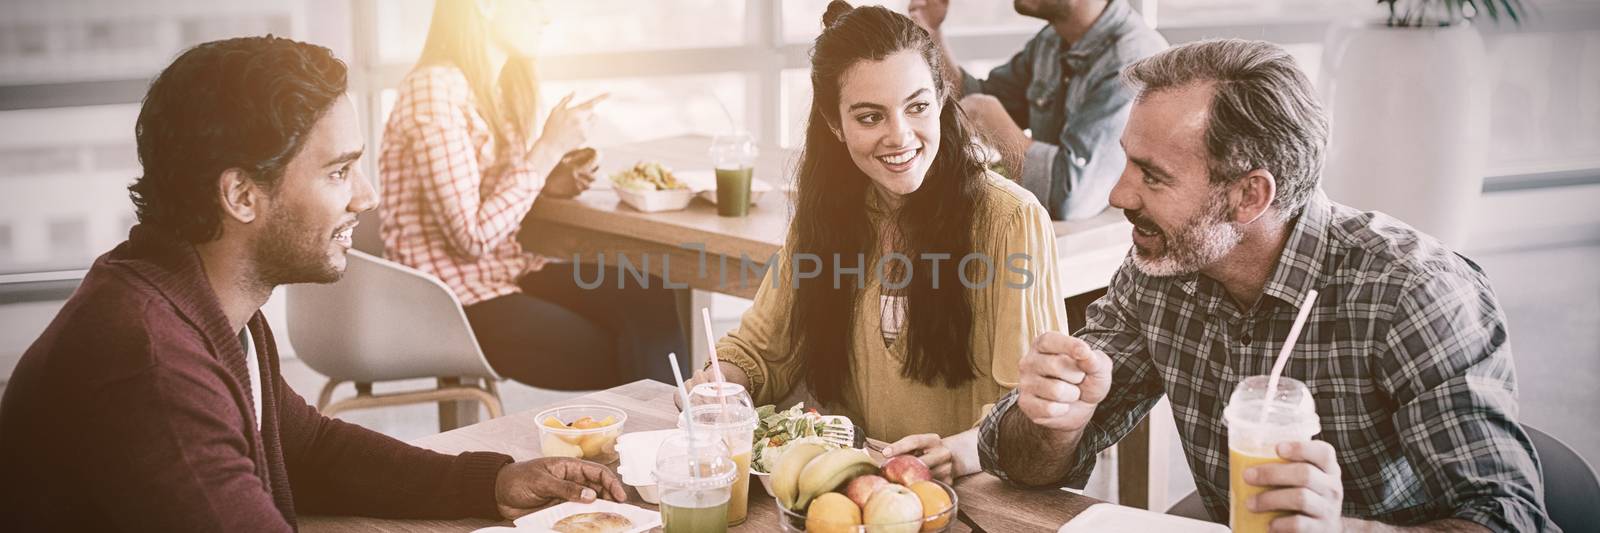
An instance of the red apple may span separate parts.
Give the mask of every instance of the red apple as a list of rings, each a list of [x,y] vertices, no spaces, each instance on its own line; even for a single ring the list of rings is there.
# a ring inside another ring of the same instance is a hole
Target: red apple
[[[931,480],[931,474],[927,466],[919,458],[908,455],[900,455],[889,459],[881,468],[883,477],[891,482],[905,486],[909,486],[919,481]]]
[[[871,497],[876,491],[891,483],[882,476],[868,474],[856,477],[846,485],[845,495],[860,507],[864,508]]]

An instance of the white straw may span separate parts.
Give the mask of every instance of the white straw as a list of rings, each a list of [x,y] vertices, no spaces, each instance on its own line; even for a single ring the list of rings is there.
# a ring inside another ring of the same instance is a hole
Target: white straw
[[[1281,375],[1285,367],[1289,357],[1318,294],[1317,290],[1311,289],[1307,294],[1299,309],[1298,313],[1285,342],[1273,365],[1265,393],[1265,400],[1262,406],[1261,420],[1265,422],[1274,395]]]
[[[730,133],[737,132],[739,128],[729,109],[721,99],[715,95],[712,95],[714,100],[718,105],[727,121],[729,130]]]
[[[688,437],[688,446],[690,457],[690,477],[696,477],[699,469],[697,452],[695,448],[693,413],[683,375],[674,353],[669,353],[669,361],[677,383],[677,389],[684,407],[684,412],[687,419],[686,429]]]

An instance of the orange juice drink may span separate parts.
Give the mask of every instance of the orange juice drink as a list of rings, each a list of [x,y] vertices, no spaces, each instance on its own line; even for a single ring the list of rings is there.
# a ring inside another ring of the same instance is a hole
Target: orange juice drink
[[[721,436],[738,468],[728,505],[728,526],[743,524],[747,517],[750,474],[749,469],[753,445],[754,430],[759,422],[749,396],[741,385],[730,383],[705,383],[695,387],[691,393],[689,417],[696,431],[706,431]]]
[[[1307,441],[1320,431],[1320,424],[1311,395],[1304,384],[1292,378],[1280,377],[1277,389],[1268,402],[1266,391],[1268,376],[1255,376],[1244,379],[1235,389],[1224,412],[1224,417],[1229,429],[1229,449],[1230,491],[1229,524],[1234,533],[1265,533],[1273,519],[1286,514],[1278,512],[1254,512],[1249,510],[1247,501],[1271,488],[1247,484],[1244,480],[1245,471],[1255,466],[1287,462],[1277,457],[1276,446],[1281,443]]]

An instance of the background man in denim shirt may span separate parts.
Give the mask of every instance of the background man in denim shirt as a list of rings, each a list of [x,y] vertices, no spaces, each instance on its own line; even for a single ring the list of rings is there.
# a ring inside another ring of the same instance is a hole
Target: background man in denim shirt
[[[1134,94],[1118,78],[1122,67],[1167,48],[1166,39],[1143,23],[1141,16],[1122,0],[1015,0],[1017,13],[1042,19],[1049,23],[1005,64],[993,69],[985,80],[978,79],[959,69],[940,31],[949,0],[911,0],[908,13],[932,33],[944,51],[948,79],[962,79],[963,108],[983,132],[1006,154],[1024,154],[1020,176],[1014,169],[1008,173],[1034,194],[1056,220],[1079,219],[1096,215],[1107,207],[1109,194],[1123,168],[1125,155],[1118,143]],[[1031,129],[1031,140],[1022,130]]]

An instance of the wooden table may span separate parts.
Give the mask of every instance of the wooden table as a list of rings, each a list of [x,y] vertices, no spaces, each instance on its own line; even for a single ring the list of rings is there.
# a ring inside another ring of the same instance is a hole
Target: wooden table
[[[957,481],[958,507],[975,529],[966,524],[957,524],[954,531],[1052,531],[1098,500],[1059,490],[1025,490],[1010,486],[987,474],[976,474]],[[450,454],[468,451],[494,451],[508,454],[520,461],[540,456],[536,415],[540,409],[521,412],[413,441],[418,446]],[[653,381],[639,381],[633,383],[590,394],[554,405],[601,404],[616,407],[628,413],[625,432],[665,429],[674,427],[677,411],[672,401],[673,387]],[[301,531],[310,532],[396,531],[401,532],[456,532],[509,523],[477,519],[453,520],[392,520],[352,517],[303,516],[300,520]],[[747,522],[730,530],[738,532],[772,531],[778,528],[776,503],[753,482]],[[652,509],[656,507],[643,501],[629,488],[630,503]]]
[[[760,279],[739,283],[741,257],[761,266],[784,245],[793,204],[787,191],[796,157],[793,151],[764,146],[755,165],[755,178],[773,186],[744,217],[720,217],[712,204],[695,199],[686,210],[656,213],[641,213],[621,203],[615,192],[603,185],[570,200],[539,199],[527,218],[521,236],[525,248],[554,257],[592,261],[604,256],[608,272],[614,273],[618,254],[624,255],[636,267],[648,256],[650,263],[641,270],[689,288],[752,298]],[[1131,246],[1131,226],[1119,211],[1113,210],[1085,220],[1054,223],[1058,250],[1057,263],[1066,297],[1103,289]],[[641,161],[659,161],[676,170],[709,169],[709,137],[681,136],[612,147],[602,150],[601,178]],[[700,268],[703,247],[707,266],[703,275]]]

